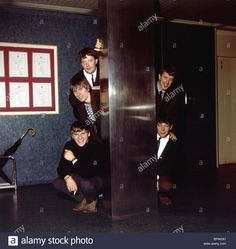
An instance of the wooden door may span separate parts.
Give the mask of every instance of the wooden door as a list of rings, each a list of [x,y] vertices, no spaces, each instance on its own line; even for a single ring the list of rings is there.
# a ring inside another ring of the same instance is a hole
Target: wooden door
[[[236,163],[236,58],[232,58],[218,57],[218,126],[219,148],[219,165],[225,164],[229,164]]]

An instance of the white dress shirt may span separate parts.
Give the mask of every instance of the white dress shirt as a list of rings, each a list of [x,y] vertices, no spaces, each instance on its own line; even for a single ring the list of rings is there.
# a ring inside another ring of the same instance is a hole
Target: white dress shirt
[[[159,147],[157,154],[157,158],[159,159],[160,158],[162,153],[166,146],[166,145],[168,142],[170,138],[170,135],[165,136],[167,137],[161,138]],[[160,137],[157,133],[157,141],[158,139],[159,141]]]
[[[97,68],[92,74],[87,73],[84,69],[83,72],[85,77],[88,81],[91,86],[92,87],[93,87],[92,76],[93,74],[94,83],[96,80],[97,72]]]

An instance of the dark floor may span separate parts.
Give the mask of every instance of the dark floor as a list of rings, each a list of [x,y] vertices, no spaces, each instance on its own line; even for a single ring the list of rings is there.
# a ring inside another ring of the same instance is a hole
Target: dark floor
[[[167,208],[161,207],[157,210],[153,212],[113,222],[111,218],[103,209],[100,202],[98,214],[85,214],[71,211],[75,203],[60,195],[53,189],[52,185],[40,185],[19,187],[16,196],[12,190],[0,190],[0,232],[13,232],[17,230],[27,232],[112,232],[116,233],[135,232],[165,232],[169,233],[174,232],[236,232],[236,183],[235,179],[236,173],[236,166],[224,166],[219,169],[208,172],[194,172],[187,182],[180,187],[177,185],[176,192],[173,198],[174,205]]]

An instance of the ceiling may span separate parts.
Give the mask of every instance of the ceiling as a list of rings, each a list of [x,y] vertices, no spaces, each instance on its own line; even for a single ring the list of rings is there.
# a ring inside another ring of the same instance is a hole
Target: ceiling
[[[47,10],[52,11],[58,11],[74,13],[85,14],[95,14],[98,8],[98,0],[0,0],[0,6],[11,7],[15,7],[29,9]]]
[[[219,24],[236,26],[236,0],[154,0],[156,7],[156,14],[159,16],[164,17],[168,20],[178,19],[185,20],[189,20],[202,23],[208,22],[209,23],[219,23]],[[58,11],[91,15],[97,14],[98,10],[98,1],[106,1],[104,0],[0,0],[0,6],[25,8],[45,10]],[[131,4],[135,3],[135,0],[121,0],[126,1],[131,3]],[[108,1],[120,1],[118,0],[106,0]],[[143,0],[144,5],[146,0]]]
[[[158,15],[165,17],[169,19],[182,19],[196,21],[202,23],[206,22],[211,23],[217,23],[225,25],[229,25],[236,26],[236,0],[157,0],[157,7]]]

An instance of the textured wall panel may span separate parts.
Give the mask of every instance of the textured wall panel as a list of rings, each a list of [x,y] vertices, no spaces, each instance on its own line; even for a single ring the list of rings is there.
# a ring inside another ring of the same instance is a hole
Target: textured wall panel
[[[0,135],[1,139],[0,148],[0,154],[4,153],[4,150],[13,144],[28,127],[35,127],[37,130],[37,135],[33,138],[29,135],[23,140],[21,145],[14,155],[16,159],[18,172],[18,180],[19,184],[32,184],[46,182],[50,182],[56,175],[56,169],[62,149],[66,140],[69,138],[69,126],[74,119],[71,108],[68,101],[68,96],[69,80],[80,68],[76,58],[77,52],[85,46],[93,46],[97,35],[97,21],[95,17],[82,16],[73,14],[64,14],[55,12],[35,11],[16,9],[6,9],[2,8],[0,12],[0,42],[28,43],[33,44],[58,45],[58,67],[59,89],[59,115],[6,116],[0,116]]]

